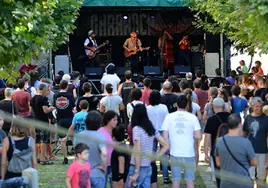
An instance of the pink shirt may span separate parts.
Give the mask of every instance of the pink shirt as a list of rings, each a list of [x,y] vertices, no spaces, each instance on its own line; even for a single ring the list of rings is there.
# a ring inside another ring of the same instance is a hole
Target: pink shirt
[[[105,141],[109,143],[113,143],[113,141],[112,137],[109,132],[108,132],[102,127],[96,131],[100,133],[105,137]],[[108,166],[111,166],[111,156],[114,149],[112,146],[107,146],[108,160]]]
[[[153,91],[150,89],[146,89],[142,90],[142,96],[140,100],[141,101],[145,103],[147,105],[149,105],[149,99],[150,93]]]
[[[84,164],[83,165],[81,164],[76,160],[69,166],[67,173],[67,177],[70,177],[71,179],[71,187],[74,188],[78,188],[82,187],[87,188],[91,188],[91,184],[90,179],[91,170],[89,162],[87,162]]]

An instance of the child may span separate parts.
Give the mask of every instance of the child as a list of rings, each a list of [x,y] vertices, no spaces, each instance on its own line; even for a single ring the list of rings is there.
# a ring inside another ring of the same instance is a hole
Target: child
[[[153,91],[150,89],[151,83],[151,79],[147,77],[147,79],[146,77],[143,81],[144,85],[144,89],[142,91],[142,96],[140,100],[146,104],[147,105],[149,105],[149,99],[150,93]]]
[[[124,188],[124,184],[125,184],[128,173],[129,167],[129,156],[126,154],[119,151],[113,150],[111,160],[112,171],[112,175],[113,187],[120,188]],[[118,126],[114,128],[112,132],[113,139],[118,142],[120,147],[126,147],[126,144],[124,143],[125,133],[125,128],[122,126]]]
[[[1,110],[0,113],[0,161],[3,161],[1,160],[2,158],[2,151],[3,141],[6,136],[6,134],[2,129],[4,122],[4,114]],[[1,177],[1,170],[0,172],[0,179]],[[1,162],[0,164],[0,170],[1,168]]]
[[[88,161],[89,153],[89,148],[86,144],[80,143],[75,146],[75,154],[76,158],[74,162],[69,166],[66,177],[66,187],[69,188],[90,188],[91,186],[90,178],[91,170],[90,165]]]

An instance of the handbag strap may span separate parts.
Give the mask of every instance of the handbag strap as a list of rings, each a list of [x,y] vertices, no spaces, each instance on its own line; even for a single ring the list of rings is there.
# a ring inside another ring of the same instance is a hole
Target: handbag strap
[[[227,144],[225,138],[225,136],[223,136],[223,141],[225,145],[225,146],[227,149],[227,150],[235,162],[240,165],[243,169],[245,169],[249,176],[250,176],[248,169],[240,162],[238,161],[230,150],[230,149]]]

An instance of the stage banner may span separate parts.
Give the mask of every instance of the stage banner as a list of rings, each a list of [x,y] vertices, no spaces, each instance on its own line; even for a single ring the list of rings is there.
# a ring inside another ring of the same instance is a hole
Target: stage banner
[[[190,0],[85,0],[83,4],[83,6],[107,6],[126,7],[149,7],[178,7],[187,6]]]
[[[124,36],[129,35],[129,33],[133,31],[137,32],[139,36],[160,36],[163,31],[166,30],[171,34],[177,34],[186,33],[190,34],[197,29],[192,25],[193,17],[181,14],[176,11],[167,11],[169,12],[161,11],[145,11],[120,13],[118,12],[96,12],[82,11],[79,18],[76,23],[77,27],[75,31],[75,36],[87,36],[87,32],[90,30],[94,30],[98,37]]]

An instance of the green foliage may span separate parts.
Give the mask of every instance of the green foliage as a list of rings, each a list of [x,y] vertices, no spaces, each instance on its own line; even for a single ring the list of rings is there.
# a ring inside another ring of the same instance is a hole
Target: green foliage
[[[202,27],[206,30],[213,33],[223,33],[232,41],[233,41],[237,48],[242,49],[248,48],[247,49],[250,54],[257,48],[261,50],[261,53],[268,53],[268,32],[266,31],[268,27],[268,4],[267,0],[192,0],[191,7],[192,10],[197,12],[196,16],[196,20],[195,24],[199,27]]]
[[[6,76],[8,75],[12,77],[18,75],[16,72],[16,66],[22,62],[27,63],[31,62],[32,59],[36,59],[42,52],[51,48],[55,48],[59,45],[67,41],[69,35],[75,28],[74,23],[78,15],[78,11],[82,4],[82,0],[7,0],[1,0],[0,5],[0,56],[2,71],[0,71],[0,77],[5,78],[11,78]]]

